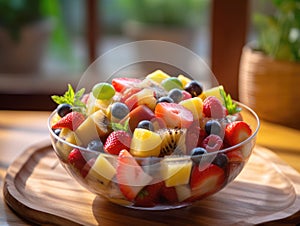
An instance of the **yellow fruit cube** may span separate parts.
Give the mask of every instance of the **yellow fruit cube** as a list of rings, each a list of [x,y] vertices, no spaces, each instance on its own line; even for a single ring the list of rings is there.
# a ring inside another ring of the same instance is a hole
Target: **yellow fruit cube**
[[[77,128],[75,132],[79,138],[82,142],[83,146],[87,146],[91,141],[96,139],[100,139],[98,134],[96,125],[94,121],[91,117],[87,117],[84,122]]]
[[[87,178],[92,178],[92,177],[96,178],[98,182],[102,185],[107,186],[108,184],[112,179],[116,173],[116,169],[115,168],[110,162],[104,154],[99,154],[99,155],[96,160],[89,172],[87,176]]]
[[[220,89],[223,89],[224,91],[224,88],[221,84],[220,86],[214,87],[204,91],[199,97],[203,100],[208,97],[210,96],[214,96],[218,98],[221,102],[222,103],[224,103],[224,100],[222,96],[221,97]]]
[[[150,79],[158,83],[160,83],[165,79],[170,77],[169,75],[164,72],[160,70],[157,70],[155,71],[145,77],[149,79]]]
[[[203,102],[201,98],[197,97],[192,97],[194,98],[187,99],[180,102],[179,104],[183,106],[192,112],[194,119],[200,120],[203,116],[202,111],[203,113]]]
[[[180,161],[180,162],[170,159],[170,161],[165,159],[163,164],[162,171],[163,179],[164,177],[166,187],[178,186],[179,185],[187,184],[189,183],[190,175],[192,167],[192,162],[188,160],[186,161]]]
[[[142,157],[155,156],[159,156],[162,142],[160,135],[156,133],[149,130],[140,128],[136,128],[134,131],[130,147],[130,153],[135,156]]]
[[[178,74],[178,78],[181,82],[184,88],[191,80],[192,79],[190,79],[185,76],[180,74],[179,76]]]

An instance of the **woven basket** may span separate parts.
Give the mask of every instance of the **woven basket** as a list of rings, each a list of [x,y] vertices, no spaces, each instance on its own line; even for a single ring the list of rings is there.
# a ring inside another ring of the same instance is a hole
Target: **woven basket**
[[[300,129],[300,64],[286,61],[278,61],[266,56],[263,53],[253,50],[249,45],[244,47],[241,59],[239,77],[239,100],[255,110],[261,119],[295,128]]]

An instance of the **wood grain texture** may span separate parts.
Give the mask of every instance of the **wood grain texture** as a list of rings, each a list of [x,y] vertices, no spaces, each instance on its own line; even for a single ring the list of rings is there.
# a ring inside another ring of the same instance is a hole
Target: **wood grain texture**
[[[44,225],[144,225],[233,225],[249,225],[274,221],[279,222],[300,223],[300,217],[300,177],[299,173],[284,163],[273,153],[267,149],[257,147],[243,171],[237,179],[219,193],[187,208],[167,211],[140,211],[126,208],[110,203],[103,198],[94,195],[82,187],[66,173],[62,166],[58,164],[57,159],[52,148],[48,142],[42,142],[28,149],[9,167],[4,183],[4,198],[8,205],[19,215],[29,221]]]

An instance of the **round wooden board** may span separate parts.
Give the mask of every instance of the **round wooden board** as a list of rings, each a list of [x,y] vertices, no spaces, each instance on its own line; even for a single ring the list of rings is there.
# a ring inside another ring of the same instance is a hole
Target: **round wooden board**
[[[4,183],[4,198],[6,202],[18,215],[31,222],[44,225],[144,225],[249,225],[270,222],[279,222],[300,223],[300,174],[284,163],[271,151],[261,147],[256,147],[248,163],[237,179],[220,192],[189,207],[175,210],[163,211],[143,211],[130,209],[113,204],[102,198],[94,195],[78,184],[75,180],[70,177],[59,163],[49,142],[42,142],[26,150],[9,168]]]

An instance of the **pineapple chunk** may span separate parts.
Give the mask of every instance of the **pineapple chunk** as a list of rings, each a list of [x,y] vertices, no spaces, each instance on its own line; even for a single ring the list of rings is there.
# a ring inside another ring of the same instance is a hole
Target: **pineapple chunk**
[[[103,154],[99,154],[99,155],[96,160],[89,172],[87,176],[87,178],[96,178],[99,183],[104,186],[107,186],[112,179],[116,173],[116,169],[115,168],[110,162]]]
[[[194,98],[187,99],[180,102],[179,104],[183,106],[192,112],[194,119],[200,120],[203,116],[202,112],[203,110],[203,102],[201,98],[197,97],[192,97]]]
[[[95,122],[94,121],[91,117],[88,117],[76,130],[75,132],[79,138],[82,142],[83,146],[87,146],[92,140],[99,139],[99,138]]]
[[[224,91],[224,88],[221,84],[220,86],[214,87],[210,89],[206,90],[201,94],[200,95],[199,97],[203,100],[208,97],[210,96],[214,96],[218,98],[221,102],[222,103],[224,103],[224,100],[222,96],[221,97],[220,89],[223,89]]]
[[[75,133],[75,132],[67,128],[63,128],[60,133],[59,137],[69,143],[80,146],[82,143],[78,137]],[[74,148],[67,144],[58,140],[55,145],[57,151],[63,160],[67,161],[69,153]]]
[[[166,159],[165,159],[163,164],[162,171],[163,179],[164,177],[166,187],[170,187],[175,186],[187,184],[189,183],[190,175],[192,167],[192,162],[188,160],[186,161],[176,161],[172,160],[170,161]]]
[[[190,81],[191,83],[191,79],[190,79],[185,76],[180,74],[179,76],[178,74],[178,78],[181,82],[184,88]]]
[[[160,83],[165,79],[170,77],[169,75],[164,72],[160,70],[157,70],[155,71],[145,77],[149,79],[150,79],[158,83]]]
[[[146,129],[138,128],[137,127],[134,131],[133,136],[131,141],[130,152],[132,155],[140,157],[157,156],[159,156],[162,142],[160,135],[154,132],[150,131]]]

